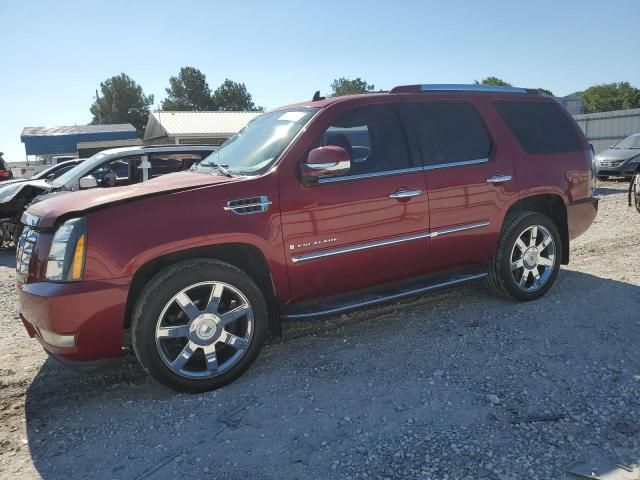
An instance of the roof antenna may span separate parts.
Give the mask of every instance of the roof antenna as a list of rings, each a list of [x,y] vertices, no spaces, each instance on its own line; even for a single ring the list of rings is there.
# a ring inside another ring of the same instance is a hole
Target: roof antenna
[[[326,98],[321,96],[320,97],[320,92],[319,90],[315,92],[313,96],[312,101],[318,101],[323,100]]]

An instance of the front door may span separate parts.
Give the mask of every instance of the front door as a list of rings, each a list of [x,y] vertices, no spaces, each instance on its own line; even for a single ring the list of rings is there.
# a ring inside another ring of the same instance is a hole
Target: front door
[[[511,154],[505,145],[496,145],[479,112],[483,105],[473,100],[439,99],[405,104],[403,109],[422,158],[429,197],[431,242],[430,246],[429,265],[430,271],[440,271],[486,261],[491,257],[500,234],[505,204],[517,191]]]
[[[288,188],[281,187],[282,228],[292,296],[294,302],[355,290],[424,273],[427,264],[428,236],[428,204],[425,179],[421,167],[413,162],[407,144],[407,138],[399,119],[399,113],[394,106],[377,104],[357,107],[341,114],[332,120],[323,133],[309,148],[325,145],[337,145],[346,149],[351,158],[351,170],[343,176],[321,179],[317,185],[305,186],[301,182]]]

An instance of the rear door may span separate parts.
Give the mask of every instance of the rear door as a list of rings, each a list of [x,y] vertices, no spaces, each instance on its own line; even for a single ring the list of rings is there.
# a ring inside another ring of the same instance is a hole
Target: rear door
[[[422,160],[429,198],[431,239],[429,261],[430,270],[438,271],[485,261],[492,255],[500,231],[505,200],[517,190],[510,153],[495,141],[474,99],[436,99],[405,104],[404,112]]]
[[[421,168],[410,155],[405,132],[401,125],[396,107],[387,104],[356,107],[338,115],[324,128],[324,132],[308,149],[323,145],[337,145],[346,149],[351,158],[351,170],[345,176],[322,178],[318,184],[309,186],[297,181],[290,185],[281,185],[282,227],[293,301],[300,301],[359,289],[416,275],[425,271],[428,245],[428,207],[425,179]]]

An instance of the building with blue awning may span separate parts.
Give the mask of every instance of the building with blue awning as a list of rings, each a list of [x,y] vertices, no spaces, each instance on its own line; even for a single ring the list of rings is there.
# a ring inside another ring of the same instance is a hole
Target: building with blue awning
[[[136,129],[130,124],[112,124],[110,125],[88,125],[41,127],[24,127],[21,136],[21,140],[25,145],[26,155],[43,157],[50,159],[55,156],[65,155],[78,156],[78,143],[85,145],[89,142],[107,142],[116,146],[120,143],[127,145],[138,139]]]

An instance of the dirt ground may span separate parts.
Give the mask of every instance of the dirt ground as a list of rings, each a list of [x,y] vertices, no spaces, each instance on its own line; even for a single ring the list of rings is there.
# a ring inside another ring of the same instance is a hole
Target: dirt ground
[[[285,325],[285,340],[268,345],[257,362],[243,378],[222,390],[200,395],[176,395],[148,379],[130,352],[110,370],[79,373],[65,370],[47,357],[37,342],[28,338],[17,317],[12,252],[0,254],[0,334],[4,339],[0,355],[0,478],[191,479],[411,478],[432,479],[570,479],[568,471],[616,475],[616,479],[640,479],[640,214],[626,206],[625,182],[605,182],[599,187],[600,211],[593,227],[572,245],[572,263],[562,270],[557,283],[544,299],[523,305],[495,298],[479,283],[351,315]]]

